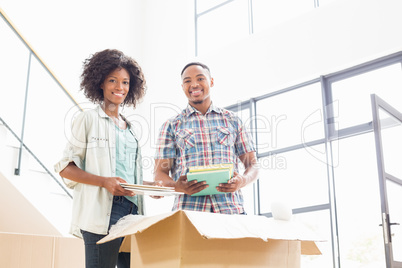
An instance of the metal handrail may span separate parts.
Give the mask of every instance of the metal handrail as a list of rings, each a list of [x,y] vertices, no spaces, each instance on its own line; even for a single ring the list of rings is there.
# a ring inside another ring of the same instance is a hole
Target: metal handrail
[[[2,9],[0,7],[0,15],[3,19],[22,42],[26,47],[34,56],[38,61],[50,75],[66,94],[69,98],[70,100],[74,102],[76,106],[78,106],[82,111],[82,109],[78,103],[70,93],[64,86],[56,76],[45,63],[42,59],[38,54],[26,40],[22,35],[20,32],[14,25]]]
[[[57,179],[36,156],[27,146],[25,143],[23,143],[16,133],[12,130],[4,120],[0,117],[0,120],[3,125],[7,128],[20,143],[22,143],[22,144],[25,149],[39,164],[53,179],[67,194],[71,199],[72,197],[72,196],[68,191]]]
[[[82,111],[83,110],[78,103],[60,81],[56,76],[45,63],[35,50],[33,48],[22,35],[20,32],[11,21],[2,9],[0,7],[0,16],[10,28],[16,35],[29,51],[30,60],[32,54],[42,66],[56,83],[73,103]],[[18,168],[16,168],[15,172],[16,176],[20,174],[20,167],[22,150],[23,146],[35,159],[43,168],[72,199],[71,194],[67,190],[57,179],[44,165],[36,156],[26,145],[23,141],[24,133],[25,120],[26,106],[26,101],[25,99],[24,111],[24,117],[22,123],[22,132],[20,137],[8,126],[1,117],[0,120],[3,124],[15,137],[20,143],[20,148],[18,164]],[[28,67],[27,87],[26,89],[25,98],[27,98],[28,94],[28,88],[29,74],[30,64],[29,62]]]

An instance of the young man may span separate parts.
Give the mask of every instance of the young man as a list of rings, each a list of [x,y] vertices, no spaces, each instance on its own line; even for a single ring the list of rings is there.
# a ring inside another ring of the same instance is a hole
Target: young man
[[[250,135],[242,124],[240,119],[231,112],[213,105],[210,96],[210,90],[214,85],[214,81],[207,66],[198,62],[191,62],[184,67],[181,74],[183,90],[188,99],[188,106],[180,114],[164,123],[161,128],[158,140],[157,150],[155,156],[155,168],[154,173],[155,179],[162,180],[164,186],[175,187],[176,191],[186,193],[175,198],[173,210],[190,210],[229,214],[245,214],[243,203],[243,197],[240,189],[256,180],[258,176],[258,171],[255,148]],[[233,177],[226,183],[220,184],[216,189],[223,194],[201,196],[190,196],[208,187],[205,182],[187,181],[186,173],[189,167],[219,164],[234,163],[235,169]],[[238,168],[239,160],[244,164],[245,170],[244,174],[238,174]]]

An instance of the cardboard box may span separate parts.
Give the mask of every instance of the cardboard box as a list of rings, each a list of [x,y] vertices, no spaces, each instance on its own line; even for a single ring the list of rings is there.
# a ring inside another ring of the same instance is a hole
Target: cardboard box
[[[135,215],[127,216],[118,222],[110,231],[109,235],[98,243],[103,243],[119,237],[125,237],[121,250],[131,253],[131,267],[164,268],[173,267],[187,268],[252,267],[258,267],[295,268],[300,267],[300,254],[317,255],[321,253],[315,242],[321,240],[305,227],[295,222],[270,219],[262,216],[230,215],[189,211],[178,211],[149,217]]]
[[[0,267],[5,268],[85,268],[85,260],[84,245],[82,240],[74,237],[62,237],[38,235],[21,234],[13,233],[0,233]]]

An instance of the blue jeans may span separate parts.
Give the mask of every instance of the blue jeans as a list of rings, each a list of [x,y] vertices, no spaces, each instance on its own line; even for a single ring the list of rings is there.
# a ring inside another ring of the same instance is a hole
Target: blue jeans
[[[103,244],[95,244],[105,236],[81,230],[83,236],[85,247],[86,268],[116,268],[116,264],[118,268],[130,268],[130,253],[124,253],[126,252],[119,253],[119,248],[124,238],[119,238]],[[114,196],[109,226],[109,228],[121,218],[129,214],[137,214],[138,210],[136,205],[123,196]]]

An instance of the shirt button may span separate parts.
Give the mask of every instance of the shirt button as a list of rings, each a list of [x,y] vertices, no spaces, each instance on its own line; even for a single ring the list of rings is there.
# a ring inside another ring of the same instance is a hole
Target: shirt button
[[[107,213],[107,216],[110,216],[110,213]]]

